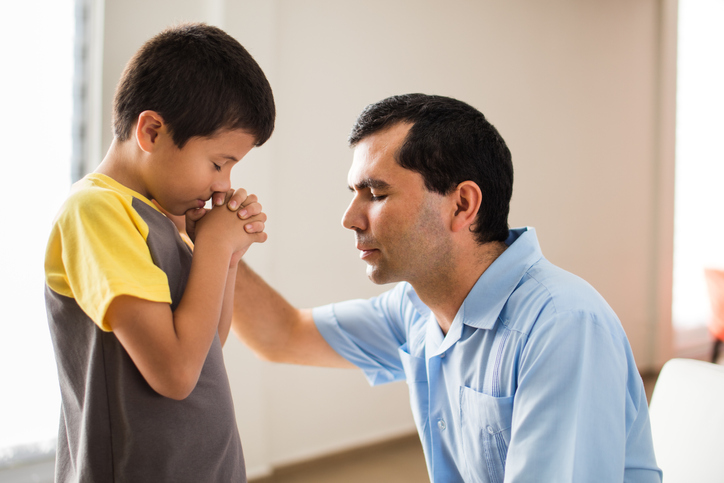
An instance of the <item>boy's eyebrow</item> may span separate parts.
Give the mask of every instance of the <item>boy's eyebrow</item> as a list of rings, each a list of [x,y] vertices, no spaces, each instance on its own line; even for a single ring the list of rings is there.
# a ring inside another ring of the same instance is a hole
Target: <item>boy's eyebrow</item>
[[[353,186],[349,186],[350,191],[360,190],[368,188],[375,189],[380,189],[380,190],[389,188],[390,186],[388,183],[382,180],[372,178],[368,178],[358,183]]]
[[[229,155],[221,154],[220,157],[227,160],[233,162],[235,162],[240,161],[237,158],[231,155]]]

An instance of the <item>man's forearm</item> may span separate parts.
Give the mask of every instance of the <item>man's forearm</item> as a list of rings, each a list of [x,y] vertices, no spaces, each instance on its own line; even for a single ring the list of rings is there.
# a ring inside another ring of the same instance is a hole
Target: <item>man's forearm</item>
[[[300,316],[300,311],[294,308],[245,263],[241,261],[238,265],[234,294],[233,314],[232,325],[234,331],[258,356],[268,360],[281,361],[279,352],[289,339],[292,327]]]
[[[277,362],[332,367],[353,367],[350,363],[336,353],[325,341],[315,326],[311,310],[301,310],[294,307],[242,261],[238,265],[235,288],[232,327],[237,336],[261,358]]]
[[[220,319],[218,328],[218,332],[221,344],[223,346],[227,340],[231,325],[234,301],[235,281],[238,267],[234,264],[229,270],[227,277],[223,300]]]

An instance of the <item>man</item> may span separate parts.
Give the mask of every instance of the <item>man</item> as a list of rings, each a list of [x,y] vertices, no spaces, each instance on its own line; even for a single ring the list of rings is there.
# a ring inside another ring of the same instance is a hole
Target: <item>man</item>
[[[234,330],[258,355],[272,361],[333,367],[360,367],[372,384],[406,379],[414,415],[432,482],[567,482],[662,481],[653,453],[646,397],[627,338],[615,314],[595,290],[584,281],[550,264],[542,255],[533,228],[508,230],[507,219],[514,175],[509,151],[501,136],[480,112],[459,100],[416,94],[390,97],[367,108],[359,117],[349,138],[355,154],[347,180],[354,197],[343,218],[343,225],[353,231],[370,279],[376,283],[400,282],[395,288],[371,300],[354,300],[308,310],[296,310],[242,263],[237,278]]]

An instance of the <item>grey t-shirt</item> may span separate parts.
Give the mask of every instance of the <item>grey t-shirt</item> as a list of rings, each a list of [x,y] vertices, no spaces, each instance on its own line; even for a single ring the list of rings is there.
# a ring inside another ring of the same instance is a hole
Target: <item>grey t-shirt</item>
[[[101,330],[80,307],[74,298],[62,295],[46,285],[46,301],[49,323],[57,361],[62,400],[56,464],[56,481],[107,482],[246,482],[246,476],[242,449],[235,419],[232,399],[218,335],[214,338],[196,387],[186,399],[178,401],[161,396],[149,386],[113,333]],[[154,264],[167,274],[174,311],[183,294],[191,266],[192,252],[180,237],[172,222],[145,202],[133,197],[129,204],[150,228],[146,240]],[[93,263],[92,259],[75,263]]]

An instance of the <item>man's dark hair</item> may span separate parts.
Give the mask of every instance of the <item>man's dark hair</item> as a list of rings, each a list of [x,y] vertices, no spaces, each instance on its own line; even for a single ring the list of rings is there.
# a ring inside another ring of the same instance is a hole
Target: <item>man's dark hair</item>
[[[482,202],[475,222],[471,229],[475,234],[478,243],[507,240],[508,234],[508,217],[513,181],[513,169],[510,152],[505,142],[493,125],[489,123],[480,111],[461,101],[446,97],[421,94],[407,94],[390,97],[366,107],[357,119],[348,139],[349,144],[352,148],[363,139],[400,123],[412,124],[405,140],[396,155],[396,162],[404,168],[420,173],[428,190],[445,195],[450,193],[462,182],[468,180],[475,182],[482,190]]]
[[[150,109],[159,113],[170,129],[174,143],[181,149],[191,137],[211,136],[220,130],[242,129],[255,137],[257,147],[266,142],[272,134],[275,118],[275,107],[271,88],[261,68],[240,43],[217,27],[196,23],[169,28],[147,41],[128,63],[121,77],[115,94],[113,126],[116,138],[123,142],[129,138],[140,113]]]

